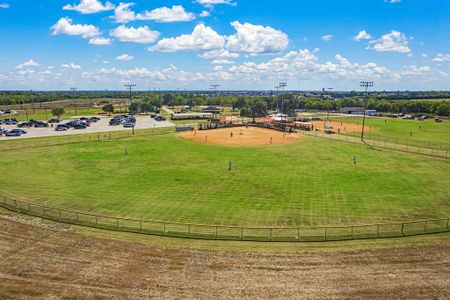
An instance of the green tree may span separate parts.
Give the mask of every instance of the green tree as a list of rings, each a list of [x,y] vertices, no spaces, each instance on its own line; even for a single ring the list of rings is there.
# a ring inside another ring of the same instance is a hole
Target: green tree
[[[139,112],[140,110],[140,104],[136,102],[132,103],[129,107],[129,112],[134,115],[135,114]]]
[[[107,104],[102,107],[102,111],[106,112],[107,113],[114,113],[114,108],[113,104]]]
[[[252,117],[253,121],[254,124],[255,122],[255,118],[258,117],[262,117],[267,115],[267,103],[262,100],[258,98],[253,98],[248,102],[247,107],[250,113],[250,117]]]
[[[232,107],[233,111],[235,110],[239,110],[246,106],[246,99],[243,97],[239,97],[234,103],[233,101]]]
[[[52,115],[57,116],[58,118],[65,113],[64,108],[60,107],[53,107],[51,111]]]

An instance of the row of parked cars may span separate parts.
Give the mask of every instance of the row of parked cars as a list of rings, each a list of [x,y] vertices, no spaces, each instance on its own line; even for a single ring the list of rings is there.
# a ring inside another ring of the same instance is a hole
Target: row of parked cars
[[[85,129],[91,125],[92,123],[96,123],[101,119],[97,117],[89,117],[91,118],[86,117],[82,117],[82,118],[70,121],[66,123],[62,124],[58,124],[55,128],[56,131],[65,131],[71,129],[69,128],[78,129]]]
[[[124,128],[130,128],[135,127],[136,123],[136,119],[134,116],[122,115],[121,115],[113,117],[109,122],[109,126],[114,126],[123,125]]]
[[[10,130],[8,130],[0,128],[0,135],[3,135],[11,137],[14,136],[20,136],[27,133],[27,131],[19,128]]]

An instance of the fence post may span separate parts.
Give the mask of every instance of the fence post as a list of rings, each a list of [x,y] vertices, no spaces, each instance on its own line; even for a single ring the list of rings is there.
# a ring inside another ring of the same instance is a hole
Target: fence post
[[[354,239],[354,226],[352,226],[351,229],[351,239]]]
[[[447,218],[447,222],[446,227],[448,231],[449,227],[450,218]]]
[[[273,228],[270,228],[270,233],[269,238],[271,242],[272,240],[273,232]]]
[[[215,226],[215,239],[217,239],[218,235],[218,226]]]
[[[405,236],[404,231],[404,225],[406,224],[402,223],[401,229],[401,233],[404,237]]]
[[[190,235],[191,229],[191,225],[189,224],[187,225],[188,227],[187,237],[191,236]]]
[[[76,218],[77,224],[79,221],[79,215],[77,211],[76,213]]]
[[[119,229],[119,219],[117,218],[116,217],[117,229]]]
[[[326,242],[327,240],[327,232],[328,228],[325,228],[324,236],[325,240]]]
[[[142,222],[143,224],[142,219],[140,219],[140,223],[139,232],[143,231],[142,230]]]
[[[424,224],[424,231],[427,232],[428,232],[427,227],[427,221],[425,221]]]
[[[300,242],[300,228],[297,228],[297,241]]]
[[[98,226],[98,216],[97,215],[95,216],[96,220],[96,226]]]
[[[380,226],[381,225],[377,224],[377,237],[379,238],[380,237],[379,232]]]
[[[244,227],[241,227],[241,240],[243,240],[244,236]]]
[[[61,215],[61,209],[57,210],[59,211],[59,220],[61,221],[62,220]]]
[[[163,235],[167,234],[166,233],[166,223],[163,223]]]

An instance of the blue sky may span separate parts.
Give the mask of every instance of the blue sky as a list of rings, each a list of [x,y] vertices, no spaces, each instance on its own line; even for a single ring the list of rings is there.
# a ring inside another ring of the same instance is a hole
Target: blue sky
[[[213,83],[221,84],[221,89],[272,89],[280,81],[287,81],[289,89],[303,89],[314,90],[331,87],[337,90],[359,90],[359,80],[374,80],[377,90],[448,90],[450,85],[450,0],[352,0],[344,1],[304,0],[253,1],[247,0],[138,0],[126,2],[99,0],[0,0],[0,90],[14,89],[29,90],[66,90],[71,87],[90,90],[119,89],[126,83],[135,82],[139,90],[156,89],[206,89]]]

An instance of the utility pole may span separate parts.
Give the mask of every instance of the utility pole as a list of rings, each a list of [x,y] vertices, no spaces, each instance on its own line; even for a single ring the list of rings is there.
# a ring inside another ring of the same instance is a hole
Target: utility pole
[[[77,111],[75,97],[75,93],[77,89],[78,88],[70,88],[72,92],[72,99],[74,108],[75,116],[77,115]]]
[[[283,122],[283,114],[284,114],[283,110],[283,106],[284,102],[283,104],[284,89],[287,85],[287,83],[285,82],[280,82],[279,85],[282,90],[281,106],[281,115],[282,113],[281,119]]]
[[[127,87],[129,90],[129,109],[131,113],[132,96],[132,88],[137,86],[135,85],[137,84],[125,84],[124,87]]]
[[[363,121],[361,135],[361,141],[364,141],[364,137],[365,123],[366,114],[367,102],[369,97],[368,92],[369,87],[373,87],[374,86],[374,82],[366,81],[361,81],[359,86],[365,88],[365,91],[367,99],[363,106],[364,112],[363,117]]]
[[[280,86],[275,86],[276,92],[277,90],[276,95],[276,109],[278,115],[279,113],[279,92]]]

